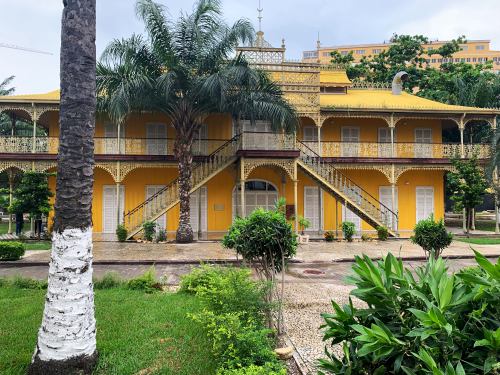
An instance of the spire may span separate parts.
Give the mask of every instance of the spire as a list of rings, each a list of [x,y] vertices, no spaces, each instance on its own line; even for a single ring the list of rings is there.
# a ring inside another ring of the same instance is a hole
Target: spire
[[[257,9],[258,13],[259,27],[259,32],[262,32],[262,17],[263,19],[262,13],[263,9],[261,5],[261,0],[259,0],[259,5]]]
[[[321,49],[320,34],[318,30],[317,43],[316,42],[317,53],[317,63],[319,63],[321,62],[320,57],[320,47]]]

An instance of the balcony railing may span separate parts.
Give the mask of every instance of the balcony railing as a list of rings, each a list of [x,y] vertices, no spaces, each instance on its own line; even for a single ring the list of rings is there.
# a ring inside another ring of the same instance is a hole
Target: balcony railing
[[[325,157],[398,158],[428,158],[447,159],[461,155],[462,146],[457,143],[422,143],[400,142],[394,143],[394,152],[391,143],[361,142],[336,142],[322,141],[320,145],[321,149],[321,156]],[[119,141],[115,138],[95,137],[94,142],[96,155],[174,155],[174,139],[168,138],[124,138]],[[261,150],[276,151],[296,150],[296,140],[294,134],[289,134],[262,132],[244,132],[240,138],[240,149],[247,150]],[[0,136],[0,153],[34,153],[57,154],[59,143],[58,137],[37,137],[33,143],[33,137],[9,136]],[[192,148],[194,156],[206,156],[211,154],[227,141],[227,139],[204,139],[194,141]],[[492,147],[488,144],[464,144],[464,156],[468,158],[475,155],[480,159],[490,158]],[[318,142],[302,142],[315,152],[318,152]]]
[[[330,142],[322,141],[321,144],[322,157],[352,157],[375,158],[388,158],[392,157],[401,158],[443,158],[448,159],[461,156],[461,145],[454,143],[409,143],[400,142],[394,143],[394,157],[391,143],[359,142]],[[484,159],[490,157],[491,153],[491,146],[488,144],[464,144],[464,157],[469,158],[475,155],[480,159]],[[312,142],[308,142],[309,147],[311,147]]]

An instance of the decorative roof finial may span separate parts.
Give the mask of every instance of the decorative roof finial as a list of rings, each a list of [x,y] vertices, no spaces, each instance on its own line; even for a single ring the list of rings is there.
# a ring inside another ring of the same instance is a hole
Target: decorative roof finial
[[[262,13],[263,9],[261,5],[261,0],[259,0],[259,5],[257,9],[258,13],[259,27],[259,32],[262,32],[262,17],[263,19]]]
[[[317,43],[317,49],[319,50],[321,46],[320,37],[320,33],[318,30]]]

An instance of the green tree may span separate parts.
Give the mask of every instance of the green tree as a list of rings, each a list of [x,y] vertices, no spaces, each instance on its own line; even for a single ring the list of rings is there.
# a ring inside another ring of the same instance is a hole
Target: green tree
[[[473,218],[472,213],[472,209],[483,202],[484,195],[488,186],[484,173],[479,167],[476,157],[467,160],[461,159],[453,159],[452,164],[457,172],[448,172],[447,179],[449,192],[457,210],[465,209],[466,223],[465,229],[468,234],[471,227]]]
[[[0,96],[4,96],[13,94],[15,90],[15,88],[13,87],[9,87],[14,79],[16,77],[14,76],[10,76],[6,78],[1,82],[0,83]]]
[[[253,41],[254,31],[248,20],[239,20],[229,27],[222,18],[221,5],[218,0],[197,0],[192,14],[182,14],[176,22],[168,18],[164,8],[151,0],[137,0],[136,13],[144,23],[148,38],[136,34],[127,39],[115,40],[107,47],[97,68],[98,93],[102,97],[101,108],[115,121],[121,124],[132,111],[148,110],[163,113],[171,119],[176,132],[174,152],[178,161],[179,179],[180,215],[176,238],[178,242],[192,242],[193,233],[190,223],[189,193],[191,187],[192,159],[192,144],[205,116],[214,112],[231,114],[235,120],[246,118],[253,121],[258,119],[270,121],[275,129],[293,130],[297,123],[297,116],[292,106],[283,98],[281,90],[265,73],[252,68],[240,54],[235,55],[235,48],[241,43],[247,43]]]
[[[9,210],[13,213],[28,213],[33,218],[37,218],[43,215],[48,215],[51,209],[51,206],[49,200],[53,195],[49,187],[48,178],[51,174],[43,172],[38,172],[28,171],[23,174],[20,182],[17,187],[13,192],[13,203]]]

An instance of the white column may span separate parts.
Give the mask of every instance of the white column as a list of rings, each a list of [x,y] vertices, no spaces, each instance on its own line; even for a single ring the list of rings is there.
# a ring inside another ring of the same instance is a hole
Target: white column
[[[120,225],[121,220],[120,213],[120,183],[118,182],[116,182],[116,206],[117,210],[116,212],[117,222],[117,226]]]
[[[323,214],[322,216],[323,209],[322,211],[322,190],[320,186],[318,186],[318,229],[318,234],[321,235],[323,227],[322,218]]]
[[[202,188],[200,187],[197,192],[198,198],[198,208],[197,206],[198,212],[198,240],[201,239],[202,235],[202,204],[201,200],[202,196],[201,192]]]
[[[395,213],[396,201],[396,196],[395,191],[396,185],[395,183],[391,183],[391,200],[392,206],[391,208],[394,213]],[[397,231],[397,221],[395,216],[392,216],[391,219],[392,226],[392,230]]]
[[[294,215],[295,221],[295,231],[297,235],[299,231],[298,220],[298,198],[297,183],[297,179],[294,179],[293,183],[294,185],[294,199],[295,211]]]
[[[391,156],[393,159],[396,155],[395,149],[394,136],[394,126],[392,126],[390,127],[391,145]]]
[[[321,156],[322,156],[321,141],[321,127],[319,126],[317,127],[318,145],[318,155]]]
[[[460,155],[462,159],[465,158],[465,154],[464,137],[464,129],[463,124],[459,127],[460,135],[460,140],[461,144],[460,153],[461,153]]]
[[[245,159],[241,158],[240,163],[240,191],[241,197],[240,201],[241,205],[241,217],[245,217],[246,216],[245,197],[245,186],[244,165],[244,160]]]
[[[9,171],[9,208],[12,204],[13,196],[13,173],[11,168]],[[12,213],[9,212],[8,229],[8,234],[12,234]]]

